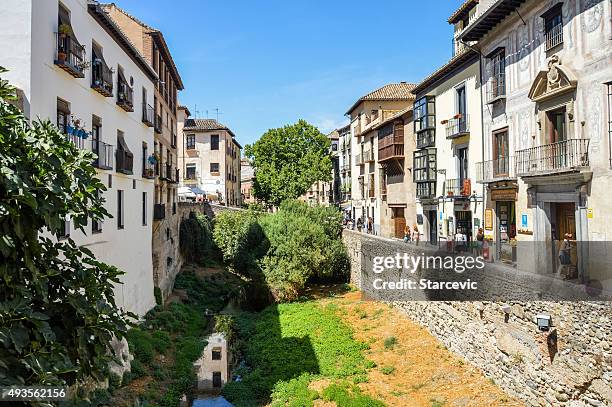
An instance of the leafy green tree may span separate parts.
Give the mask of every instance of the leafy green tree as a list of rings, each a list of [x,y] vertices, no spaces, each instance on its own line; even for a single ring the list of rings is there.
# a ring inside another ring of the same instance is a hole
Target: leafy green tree
[[[57,240],[68,215],[76,228],[83,231],[89,219],[100,220],[109,215],[104,209],[100,192],[105,189],[91,164],[94,155],[76,148],[50,121],[35,121],[30,125],[19,110],[9,102],[15,99],[15,89],[0,77],[0,385],[24,384],[71,385],[92,377],[101,379],[114,356],[110,346],[114,337],[124,337],[131,314],[124,313],[116,306],[113,289],[122,273],[116,268],[97,261],[89,250],[77,246],[71,239]],[[0,74],[7,71],[0,67]]]
[[[277,206],[286,199],[295,199],[304,194],[315,181],[331,181],[332,164],[329,152],[330,142],[317,128],[300,119],[297,123],[280,128],[268,130],[259,140],[252,145],[245,146],[245,155],[250,159],[255,171],[255,180],[253,186],[254,195],[268,204]]]

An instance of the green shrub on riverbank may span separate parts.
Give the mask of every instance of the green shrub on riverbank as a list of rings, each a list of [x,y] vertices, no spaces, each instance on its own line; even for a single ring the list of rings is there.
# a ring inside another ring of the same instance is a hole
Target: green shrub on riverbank
[[[211,221],[206,215],[191,213],[189,217],[181,221],[179,233],[180,247],[181,253],[187,262],[192,262],[198,264],[202,264],[205,260],[212,253],[214,245],[212,235],[213,227]]]
[[[277,212],[266,214],[249,211],[239,212],[227,212],[220,214],[215,223],[214,234],[215,242],[222,252],[224,260],[235,271],[256,281],[264,282],[277,302],[291,301],[297,299],[308,282],[313,280],[334,281],[343,281],[347,278],[349,266],[346,251],[341,240],[341,214],[337,209],[329,207],[311,207],[299,201],[287,201],[282,204]]]

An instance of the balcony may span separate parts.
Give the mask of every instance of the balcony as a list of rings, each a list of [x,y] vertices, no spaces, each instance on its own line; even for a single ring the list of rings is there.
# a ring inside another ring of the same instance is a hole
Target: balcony
[[[589,139],[571,139],[563,141],[517,151],[516,166],[516,172],[518,176],[550,175],[565,172],[578,171],[589,166],[589,158],[588,153]]]
[[[378,156],[379,162],[384,162],[391,159],[395,159],[404,158],[404,136],[391,134],[379,139],[378,150]]]
[[[469,134],[469,116],[466,114],[458,114],[453,118],[448,120],[446,124],[446,139],[453,139],[461,137]]]
[[[71,75],[76,78],[84,78],[85,60],[85,51],[84,47],[68,34],[56,33],[56,49],[54,63],[59,67]]]
[[[79,149],[84,150],[88,149],[88,142],[90,141],[82,137],[79,133],[79,131],[83,131],[69,126],[68,126],[69,130],[68,129],[69,133],[65,135],[67,140],[71,142],[73,145]]]
[[[197,174],[194,172],[187,172],[183,180],[183,183],[186,185],[193,185],[197,184]]]
[[[417,145],[417,149],[421,149],[435,146],[435,130],[424,130],[424,131],[417,133],[416,143]]]
[[[127,112],[133,112],[133,89],[124,82],[123,81],[119,81],[117,96],[117,105]]]
[[[511,157],[501,157],[497,159],[476,163],[476,183],[487,183],[505,180],[516,180],[516,162],[515,157],[509,156]]]
[[[369,163],[371,162],[375,162],[375,156],[373,150],[368,150],[364,152],[364,158],[365,162]]]
[[[117,172],[129,175],[133,174],[133,157],[132,153],[121,149],[117,149],[116,154],[116,170]]]
[[[444,181],[443,195],[449,197],[469,197],[471,194],[471,179],[448,179]]]
[[[154,125],[154,117],[155,117],[154,113],[154,109],[151,105],[144,103],[143,102],[142,118],[142,122],[148,126],[149,127],[153,127]]]
[[[355,161],[357,165],[361,165],[360,166],[365,164],[365,154],[363,153],[361,153],[355,156]]]
[[[436,193],[436,181],[430,181],[428,182],[417,182],[416,187],[416,197],[420,199],[426,199],[435,197]]]
[[[166,213],[166,209],[164,204],[159,203],[154,205],[154,220],[161,220],[165,219]]]
[[[494,103],[503,99],[505,99],[506,95],[505,77],[505,73],[498,73],[490,78],[487,84],[487,103],[490,104]]]
[[[353,129],[353,135],[356,136],[360,136],[362,134],[361,127],[360,123],[358,122],[356,126]]]
[[[563,24],[558,24],[553,26],[550,30],[545,33],[545,50],[548,51],[554,48],[563,43]]]
[[[113,97],[113,72],[106,64],[104,60],[100,59],[95,59],[92,65],[92,79],[91,88],[95,90],[102,95],[106,97]]]
[[[159,134],[163,133],[162,132],[162,127],[163,123],[162,120],[162,116],[158,114],[155,114],[154,131]]]
[[[92,141],[92,151],[96,156],[93,163],[93,166],[99,169],[110,170],[113,168],[113,146],[104,142],[100,141]]]
[[[142,177],[148,179],[154,179],[155,177],[155,166],[147,160],[145,160],[143,167],[143,172]]]

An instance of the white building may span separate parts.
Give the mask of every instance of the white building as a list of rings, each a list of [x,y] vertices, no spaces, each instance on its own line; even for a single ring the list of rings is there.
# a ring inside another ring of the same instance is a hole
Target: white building
[[[241,146],[235,138],[234,133],[226,126],[213,119],[201,119],[189,118],[189,111],[183,106],[178,107],[178,129],[183,141],[179,153],[179,163],[182,185],[190,187],[211,200],[217,200],[229,206],[241,206]]]
[[[215,392],[220,391],[223,386],[231,380],[231,370],[232,356],[228,342],[223,333],[213,333],[207,339],[207,344],[200,358],[194,364],[197,376],[197,389],[201,391],[208,391]]]
[[[154,305],[151,243],[153,215],[153,180],[143,178],[144,160],[153,148],[153,127],[143,121],[143,95],[153,95],[157,76],[145,60],[96,2],[82,0],[3,0],[0,4],[0,13],[4,18],[4,27],[0,33],[0,65],[10,69],[4,77],[24,92],[24,113],[32,120],[38,118],[50,120],[70,134],[76,128],[83,130],[80,135],[67,136],[81,148],[93,150],[99,156],[94,163],[100,178],[108,189],[104,194],[106,210],[114,217],[100,223],[90,222],[86,235],[74,230],[67,220],[66,233],[78,244],[88,247],[99,260],[117,267],[127,273],[122,277],[123,283],[116,288],[116,301],[119,306],[142,316]]]
[[[344,208],[350,207],[351,191],[351,166],[352,162],[351,153],[351,137],[350,124],[338,130],[339,134],[339,152],[338,156],[339,160],[340,180],[341,198],[340,196],[341,206]]]

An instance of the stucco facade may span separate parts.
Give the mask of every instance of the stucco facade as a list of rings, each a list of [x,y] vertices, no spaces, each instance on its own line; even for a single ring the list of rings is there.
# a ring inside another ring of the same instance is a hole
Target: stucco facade
[[[49,119],[69,134],[75,127],[87,132],[87,137],[67,136],[81,148],[97,151],[98,159],[94,162],[101,180],[108,189],[104,193],[106,210],[114,217],[101,223],[90,222],[84,234],[72,228],[68,218],[66,224],[66,233],[78,244],[89,248],[99,260],[116,266],[127,274],[121,277],[123,284],[116,286],[116,302],[121,307],[142,316],[155,304],[153,293],[152,254],[150,237],[152,233],[154,182],[143,177],[144,146],[153,147],[153,129],[143,122],[142,101],[143,90],[152,95],[157,76],[99,6],[83,0],[48,1],[8,0],[0,3],[0,12],[9,26],[0,32],[0,64],[11,71],[3,76],[24,92],[24,111],[31,120]]]
[[[179,107],[179,127],[182,131],[182,146],[179,155],[179,165],[181,169],[181,184],[190,187],[198,187],[209,200],[218,201],[233,207],[241,206],[241,191],[240,187],[241,175],[241,146],[230,129],[213,119],[192,119],[187,116],[187,110]]]
[[[487,28],[493,20],[494,4],[459,35],[460,39],[475,42],[480,51],[483,76],[483,120],[484,154],[482,182],[487,186],[487,208],[491,222],[487,223],[486,232],[494,248],[493,257],[519,268],[552,275],[557,272],[559,242],[567,232],[577,244],[572,251],[569,278],[581,280],[598,280],[610,287],[609,262],[603,242],[610,239],[609,224],[612,218],[608,195],[611,177],[610,128],[612,65],[612,33],[610,1],[571,0],[563,2],[527,1],[506,17],[496,19],[494,28]],[[501,159],[510,162],[503,171],[498,171]],[[501,134],[505,139],[502,144],[507,152],[500,152],[499,140]]]
[[[387,196],[383,194],[383,185],[389,184],[385,174],[385,181],[381,178],[385,172],[386,165],[381,165],[378,160],[379,148],[379,131],[389,119],[411,108],[415,97],[410,93],[414,85],[403,82],[396,84],[389,84],[362,97],[353,105],[347,113],[351,120],[350,125],[352,138],[350,151],[352,160],[350,177],[351,187],[351,217],[356,221],[360,217],[366,226],[369,217],[373,220],[372,233],[386,237],[399,236],[390,227],[390,220],[396,217],[404,219],[404,223],[408,223],[414,220],[414,211],[406,210],[413,207],[413,197],[409,192],[413,189],[412,181],[407,175],[406,151],[410,149],[410,141],[406,142],[408,133],[404,133],[402,142],[396,144],[404,146],[402,152],[396,156],[397,179],[398,183],[405,183],[404,187],[395,186],[391,189],[399,188],[399,194],[405,193],[404,197],[392,198],[399,200],[395,203],[397,210],[390,209]]]
[[[160,288],[164,297],[170,294],[174,280],[179,271],[179,219],[177,213],[177,189],[179,180],[177,146],[177,92],[184,89],[182,81],[162,33],[134,17],[112,3],[102,6],[153,68],[161,80],[155,83],[154,95],[143,94],[143,110],[147,121],[154,129],[154,147],[147,158],[145,176],[153,178],[155,183],[153,236],[152,240],[154,283]]]
[[[434,186],[432,188],[419,189],[417,206],[418,224],[422,240],[435,245],[451,243],[461,245],[464,240],[468,244],[474,240],[482,223],[484,213],[482,185],[476,183],[476,162],[482,158],[480,75],[477,53],[464,48],[450,61],[419,84],[415,90],[417,99],[415,113],[418,118],[415,124],[419,149],[414,156],[415,180],[418,184]],[[419,161],[425,152],[436,161],[428,160],[429,167],[426,171],[419,169],[424,167]]]

